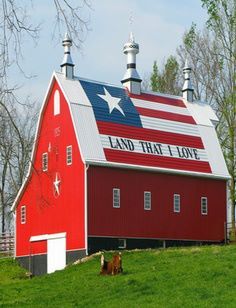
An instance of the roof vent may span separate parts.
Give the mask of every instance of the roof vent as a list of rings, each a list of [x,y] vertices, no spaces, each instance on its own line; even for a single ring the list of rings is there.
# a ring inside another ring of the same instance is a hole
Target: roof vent
[[[134,94],[140,94],[141,92],[141,81],[142,81],[136,69],[136,54],[139,53],[139,46],[135,41],[132,33],[131,31],[129,40],[124,46],[123,51],[127,56],[127,69],[125,74],[121,82],[124,86],[128,88],[129,92],[133,93]]]
[[[60,66],[61,66],[61,70],[65,77],[71,79],[73,79],[74,75],[74,66],[70,53],[70,48],[72,45],[72,41],[68,34],[66,33],[64,38],[62,42],[62,46],[64,47],[64,55],[62,63]]]
[[[193,102],[193,97],[194,89],[191,82],[191,73],[192,69],[189,66],[187,61],[186,59],[185,65],[183,69],[184,77],[184,84],[182,90],[183,94],[183,98],[190,102]]]

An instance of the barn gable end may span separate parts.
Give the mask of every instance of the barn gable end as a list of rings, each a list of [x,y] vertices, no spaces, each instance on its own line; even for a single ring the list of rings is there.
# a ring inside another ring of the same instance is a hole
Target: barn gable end
[[[53,236],[53,234],[64,233],[66,242],[66,254],[68,260],[77,258],[86,253],[85,226],[85,211],[84,206],[85,202],[84,193],[85,186],[84,181],[85,168],[78,144],[76,134],[71,117],[70,107],[57,80],[53,77],[46,99],[41,111],[35,142],[30,170],[26,181],[15,203],[16,209],[16,255],[22,263],[30,267],[34,264],[46,264],[42,261],[32,261],[39,259],[44,260],[47,255],[47,249],[48,243],[47,236]],[[26,209],[26,219],[24,224],[21,220],[23,205]],[[37,267],[29,269],[37,273],[43,271],[42,267]],[[37,236],[39,240],[31,241],[30,238]]]

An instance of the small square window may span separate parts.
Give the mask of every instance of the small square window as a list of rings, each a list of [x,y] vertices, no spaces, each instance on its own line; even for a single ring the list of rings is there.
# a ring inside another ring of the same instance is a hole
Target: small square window
[[[48,153],[43,153],[42,156],[42,169],[43,171],[47,171],[48,169]]]
[[[201,214],[203,215],[207,215],[208,213],[208,206],[207,197],[201,197]]]
[[[26,206],[24,205],[22,206],[21,207],[21,224],[25,224],[26,222]]]
[[[121,189],[115,188],[113,190],[113,207],[116,208],[120,208],[120,190]]]
[[[174,212],[179,213],[180,211],[180,195],[178,194],[174,194]]]
[[[121,249],[125,249],[126,247],[126,239],[118,239],[118,248]]]
[[[67,145],[66,152],[66,159],[67,165],[71,165],[72,163],[72,145],[68,146]]]
[[[151,192],[145,191],[144,194],[144,209],[147,210],[151,210]]]

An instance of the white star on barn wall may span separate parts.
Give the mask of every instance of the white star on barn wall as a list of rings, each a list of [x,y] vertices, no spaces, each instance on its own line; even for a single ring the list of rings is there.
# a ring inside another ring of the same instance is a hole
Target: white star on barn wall
[[[59,196],[60,194],[60,187],[61,179],[60,181],[59,176],[57,172],[56,171],[55,179],[53,183],[54,188],[54,192],[55,196]]]
[[[121,99],[122,98],[119,98],[111,96],[109,92],[104,88],[105,94],[97,94],[98,96],[104,100],[105,100],[108,105],[109,109],[109,113],[113,113],[111,112],[115,109],[117,109],[124,117],[125,115],[122,109],[119,104],[119,103]]]

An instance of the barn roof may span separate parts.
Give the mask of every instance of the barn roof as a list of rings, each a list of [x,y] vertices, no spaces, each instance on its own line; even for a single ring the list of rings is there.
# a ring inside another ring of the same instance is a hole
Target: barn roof
[[[81,154],[85,163],[90,164],[143,169],[165,172],[171,172],[224,178],[228,178],[228,172],[215,130],[214,125],[218,120],[215,114],[209,105],[198,102],[188,102],[181,97],[159,94],[151,92],[143,92],[139,95],[130,94],[124,87],[77,78],[67,79],[60,73],[55,73],[55,77],[59,84],[69,104]]]

